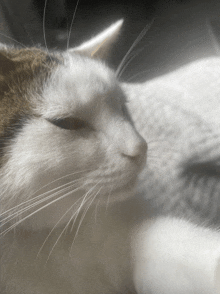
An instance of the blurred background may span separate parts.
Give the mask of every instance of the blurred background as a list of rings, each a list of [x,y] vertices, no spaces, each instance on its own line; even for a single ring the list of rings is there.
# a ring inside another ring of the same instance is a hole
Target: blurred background
[[[128,1],[117,0],[107,1],[65,0],[0,0],[0,41],[9,44],[17,44],[21,43],[26,46],[40,45],[44,47],[59,49],[66,49],[68,37],[71,46],[75,46],[99,32],[115,21],[121,18],[125,19],[122,31],[109,59],[110,66],[116,68],[142,30],[151,24],[149,29],[129,56],[121,77],[123,81],[136,82],[148,80],[173,70],[196,59],[220,54],[220,0],[214,0],[138,0]]]

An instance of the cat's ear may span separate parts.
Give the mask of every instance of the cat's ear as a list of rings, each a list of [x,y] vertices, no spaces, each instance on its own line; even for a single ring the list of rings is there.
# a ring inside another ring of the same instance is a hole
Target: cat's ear
[[[69,50],[69,52],[77,53],[88,56],[88,57],[95,58],[105,59],[108,55],[112,45],[116,40],[119,34],[121,27],[123,23],[123,20],[119,20],[103,31],[88,41],[85,42],[79,46],[75,48]]]

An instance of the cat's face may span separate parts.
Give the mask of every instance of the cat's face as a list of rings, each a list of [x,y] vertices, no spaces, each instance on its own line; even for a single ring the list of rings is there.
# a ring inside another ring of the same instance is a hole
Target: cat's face
[[[1,173],[0,183],[2,194],[1,204],[3,212],[16,206],[21,205],[9,213],[14,213],[23,209],[22,214],[16,213],[21,219],[34,213],[32,217],[27,218],[31,225],[37,227],[54,225],[66,213],[68,217],[68,208],[78,209],[80,205],[89,204],[97,202],[118,201],[129,195],[139,173],[145,164],[146,156],[146,143],[133,127],[126,109],[126,98],[113,72],[101,62],[83,55],[79,50],[72,50],[62,53],[55,53],[50,57],[46,52],[32,51],[32,62],[28,59],[22,59],[22,51],[12,50],[4,62],[12,67],[14,71],[13,82],[18,83],[19,79],[23,74],[23,68],[32,70],[33,78],[28,78],[22,87],[10,85],[10,95],[17,98],[9,99],[12,106],[7,105],[6,93],[1,100],[6,112],[11,107],[9,114],[2,114],[2,139],[8,142],[2,146]],[[15,130],[8,140],[5,135],[11,133],[5,130],[11,128]],[[21,65],[13,67],[18,58],[19,55]],[[7,76],[7,81],[10,80],[11,71]],[[64,216],[60,223],[66,222]],[[7,115],[11,117],[7,122]],[[19,129],[15,129],[19,122]]]

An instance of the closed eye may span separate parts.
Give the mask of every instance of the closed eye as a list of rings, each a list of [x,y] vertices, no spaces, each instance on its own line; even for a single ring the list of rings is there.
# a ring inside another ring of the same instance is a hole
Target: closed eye
[[[77,118],[67,117],[68,118],[56,119],[49,119],[49,123],[50,122],[58,127],[63,128],[61,129],[72,130],[78,130],[90,127],[88,123],[82,120]]]

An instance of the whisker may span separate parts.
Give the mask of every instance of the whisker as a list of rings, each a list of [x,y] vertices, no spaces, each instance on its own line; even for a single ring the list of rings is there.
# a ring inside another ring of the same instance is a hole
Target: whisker
[[[79,3],[80,0],[77,0],[77,1],[74,11],[71,22],[68,35],[67,42],[67,51],[69,49],[69,45],[71,33],[73,24],[76,14]]]
[[[137,51],[134,55],[133,53],[133,56],[130,57],[128,61],[124,63],[124,65],[122,69],[118,75],[119,76],[117,76],[119,80],[120,78],[121,77],[123,73],[134,58],[135,58],[139,55],[142,50],[143,52],[144,47],[138,50]]]
[[[97,220],[98,208],[99,203],[101,199],[100,197],[99,200],[98,200],[96,205],[95,208],[94,212],[95,214],[95,223],[97,223]]]
[[[87,169],[83,170],[71,173],[58,178],[45,185],[36,191],[35,191],[33,195],[40,191],[41,190],[45,188],[54,183],[55,183],[60,180],[67,178],[67,177],[82,173],[87,172],[92,170],[90,169]],[[86,176],[85,177],[86,179]]]
[[[113,189],[113,185],[112,184],[110,191],[109,191],[106,203],[106,213],[109,205],[109,199]]]
[[[47,44],[46,35],[46,30],[45,26],[46,22],[46,9],[48,0],[45,0],[45,3],[43,13],[43,33],[44,43],[50,59],[52,63],[52,58],[51,58]]]
[[[126,78],[126,82],[132,82],[132,80],[140,76],[141,79],[143,76],[143,74],[151,72],[151,73],[155,71],[156,69],[158,73],[158,67],[153,67],[146,70],[141,71],[131,76],[127,79]],[[186,45],[179,50],[178,53],[173,54],[172,56],[173,60],[178,60],[182,53],[186,52],[190,48],[192,47],[192,43],[187,43],[187,45]],[[165,62],[161,62],[159,68],[160,69],[166,69],[165,72],[173,71],[174,70],[173,66],[175,65],[173,64],[168,64]]]
[[[99,181],[96,185],[91,188],[90,188],[88,192],[86,192],[85,196],[84,196],[80,205],[76,212],[77,213],[74,220],[72,225],[71,230],[72,231],[77,218],[80,212],[80,211],[87,200],[86,199],[90,192],[92,192],[96,186],[101,182]]]
[[[59,241],[65,231],[68,227],[72,219],[72,216],[65,226],[61,232],[55,243],[52,248],[50,252],[49,253],[48,257],[46,261],[46,265],[55,247]]]
[[[65,231],[69,225],[75,215],[76,215],[75,221],[77,217],[80,210],[82,206],[82,204],[80,204],[80,206],[77,210],[73,215],[65,226],[64,228],[61,232],[59,236],[53,246],[50,252],[49,253],[46,263],[47,263],[55,247],[59,241]],[[86,193],[87,194],[79,199],[80,201],[81,199],[82,198],[83,198],[82,203],[84,200],[92,189],[91,189]]]
[[[52,229],[46,238],[38,252],[37,257],[38,257],[43,248],[50,236],[58,225],[67,214],[81,199],[83,196],[81,197],[75,202],[74,203],[65,213],[58,221]],[[67,228],[71,220],[71,217],[70,220],[65,227],[66,230],[66,226]]]
[[[213,29],[211,25],[211,22],[209,18],[206,18],[206,25],[209,37],[210,37],[210,40],[212,44],[216,54],[219,55],[220,53],[220,44],[219,44],[215,35]]]
[[[2,216],[10,211],[14,209],[16,209],[26,203],[28,203],[34,200],[33,196],[41,190],[58,181],[74,175],[88,171],[90,171],[90,169],[86,169],[88,170],[85,170],[78,172],[71,173],[69,174],[56,179],[49,183],[43,186],[39,189],[37,190],[32,194],[28,197],[30,197],[32,198],[14,207],[9,209],[1,214],[1,216]],[[71,184],[76,181],[81,180],[83,179],[81,178],[76,180],[75,180],[68,183],[64,184],[61,186],[55,188],[49,191],[43,193],[43,194],[36,196],[37,198],[41,198],[39,197],[44,196],[69,184]],[[83,177],[86,178],[86,177],[87,176]]]
[[[25,48],[29,48],[23,44],[15,39],[6,35],[2,33],[0,33],[0,35],[4,36],[4,37],[8,38],[8,39],[13,41]]]
[[[152,69],[148,69],[143,71],[136,73],[138,74],[135,74],[127,79],[126,82],[133,82],[131,81],[137,77],[142,76],[140,75],[148,73],[152,71]]]
[[[2,220],[4,222],[0,227],[4,226],[4,225],[20,215],[24,212],[29,210],[34,207],[42,203],[47,201],[52,198],[53,198],[61,193],[62,193],[71,188],[75,186],[74,184],[70,183],[68,183],[69,186],[65,188],[60,189],[59,191],[40,200],[35,202],[34,203],[23,208],[18,211],[15,212],[11,214]],[[43,194],[39,196],[38,196],[30,200],[36,200],[35,198],[46,196]],[[44,194],[48,193],[51,193],[51,191],[49,191]],[[61,187],[59,187],[55,189],[59,189]],[[8,218],[9,220],[6,222],[5,222]]]
[[[58,193],[62,191],[62,189],[69,185],[71,186],[72,184],[82,180],[82,178],[75,180],[68,183],[62,185],[51,190],[45,192],[37,196],[33,197],[33,195],[29,196],[32,198],[30,199],[29,199],[9,209],[1,214],[2,217],[4,215],[11,211],[15,210],[19,207],[29,203],[34,202],[34,201],[43,197],[49,194],[58,191],[56,190],[61,190],[59,191],[58,192]],[[39,190],[41,190],[40,188]]]
[[[101,191],[102,187],[100,187],[100,188],[95,194],[88,206],[84,211],[80,221],[77,228],[74,238],[72,242],[71,249],[70,247],[70,251],[71,253],[72,249],[74,243],[79,231],[81,225],[83,221],[88,210],[91,206],[93,202],[97,196],[100,191]],[[88,200],[92,198],[90,196],[90,198]]]
[[[23,48],[30,49],[29,47],[25,45],[13,38],[6,35],[2,33],[0,33],[0,35],[1,35],[9,39],[10,40],[11,40],[16,43],[23,47]],[[31,53],[33,54],[33,57],[37,57],[36,56],[35,52],[32,51]],[[33,42],[31,39],[32,43],[33,43]]]
[[[121,70],[122,69],[127,58],[133,49],[140,41],[146,33],[151,27],[154,21],[154,19],[149,23],[147,24],[135,40],[123,58],[118,67],[116,71],[116,76],[118,76]]]
[[[22,219],[16,223],[11,226],[0,234],[0,235],[4,235],[6,234],[21,223],[35,214],[40,211],[44,209],[50,205],[68,196],[72,193],[82,188],[80,187],[79,187],[74,190],[69,192],[54,200],[40,208],[35,211]]]

